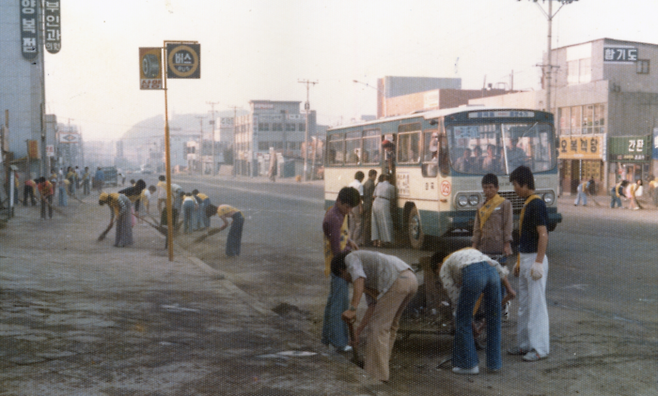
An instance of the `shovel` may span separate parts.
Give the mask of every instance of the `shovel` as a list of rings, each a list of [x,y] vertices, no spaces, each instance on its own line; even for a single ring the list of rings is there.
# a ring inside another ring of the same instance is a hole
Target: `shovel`
[[[357,348],[357,342],[356,342],[354,329],[352,323],[347,323],[348,325],[350,339],[351,339],[353,344],[352,347],[353,356],[352,357],[351,362],[362,368],[364,367],[364,363],[363,361],[359,359]]]

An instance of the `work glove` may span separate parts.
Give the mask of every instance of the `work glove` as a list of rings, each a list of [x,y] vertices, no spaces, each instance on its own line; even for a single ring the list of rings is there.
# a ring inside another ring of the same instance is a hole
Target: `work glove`
[[[530,271],[532,279],[536,281],[537,280],[541,279],[543,275],[543,265],[542,263],[534,262],[532,266]]]

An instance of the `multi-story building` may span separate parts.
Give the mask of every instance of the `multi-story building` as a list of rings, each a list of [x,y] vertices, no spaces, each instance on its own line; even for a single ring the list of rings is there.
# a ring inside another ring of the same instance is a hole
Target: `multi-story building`
[[[551,53],[552,77],[550,110],[556,115],[556,127],[559,138],[559,159],[563,190],[574,192],[579,180],[593,178],[600,187],[599,192],[607,191],[622,178],[632,181],[641,178],[645,179],[658,174],[658,153],[652,154],[653,142],[658,142],[658,79],[652,76],[651,64],[658,65],[658,45],[604,38],[588,42],[554,49]],[[546,91],[542,90],[472,100],[468,103],[545,109]]]
[[[377,80],[377,118],[385,117],[393,115],[394,109],[388,106],[396,106],[396,102],[391,99],[392,98],[433,90],[446,89],[461,90],[461,78],[444,78],[422,77],[412,77],[386,76]]]
[[[255,176],[264,173],[262,166],[265,157],[269,156],[270,148],[286,157],[301,157],[301,150],[302,144],[305,140],[306,124],[306,114],[300,112],[300,101],[285,101],[251,100],[248,115],[236,116],[234,132],[235,153],[234,164],[236,174]],[[309,138],[315,135],[316,116],[314,110],[308,114],[309,126]]]

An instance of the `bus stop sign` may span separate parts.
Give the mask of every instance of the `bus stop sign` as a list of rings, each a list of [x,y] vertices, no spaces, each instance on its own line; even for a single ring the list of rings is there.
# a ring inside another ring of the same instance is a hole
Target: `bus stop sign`
[[[179,78],[196,79],[200,78],[200,44],[191,44],[167,43],[167,78]]]

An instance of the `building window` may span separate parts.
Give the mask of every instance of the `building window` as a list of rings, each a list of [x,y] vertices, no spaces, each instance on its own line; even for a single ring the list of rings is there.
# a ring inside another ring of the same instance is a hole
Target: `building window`
[[[269,131],[269,123],[259,123],[259,131]]]
[[[567,83],[571,85],[574,84],[580,84],[587,83],[591,82],[591,58],[582,59],[570,61],[567,62]]]
[[[305,131],[305,123],[301,123],[298,125],[299,129],[297,130],[301,131]]]
[[[272,131],[283,131],[283,128],[282,123],[273,123],[272,126]]]
[[[650,70],[650,61],[648,60],[638,60],[636,63],[636,70],[637,74],[649,74]]]
[[[285,126],[286,131],[295,131],[295,124],[286,123]]]

